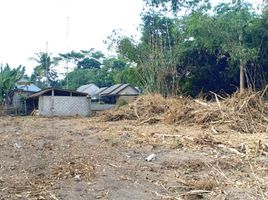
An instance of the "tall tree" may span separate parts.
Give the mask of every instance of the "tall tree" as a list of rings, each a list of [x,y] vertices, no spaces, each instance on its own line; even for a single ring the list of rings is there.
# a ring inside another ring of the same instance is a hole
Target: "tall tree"
[[[239,62],[240,76],[240,91],[242,94],[245,88],[245,83],[246,67],[247,63],[252,62],[257,58],[258,47],[250,45],[251,38],[247,38],[254,35],[246,35],[250,30],[255,17],[253,10],[249,4],[241,0],[238,0],[228,4],[224,3],[217,6],[215,10],[216,10],[216,23],[218,26],[218,37],[220,37],[222,42],[222,47],[223,51],[228,52],[233,60]]]
[[[183,10],[188,10],[192,11],[201,10],[207,10],[211,8],[210,1],[208,0],[167,0],[144,0],[147,6],[152,7],[160,8],[161,9],[165,12],[167,11],[171,11],[174,13],[176,13]]]
[[[34,71],[32,75],[32,79],[36,81],[40,81],[43,78],[47,79],[46,80],[46,86],[49,87],[51,86],[58,76],[56,70],[55,72],[55,68],[57,65],[59,60],[56,58],[51,57],[48,53],[40,52],[35,54],[37,55],[36,56],[31,58],[29,58],[37,63],[37,65],[34,69]]]
[[[100,68],[102,59],[104,59],[105,56],[104,55],[101,51],[98,51],[92,48],[93,49],[87,50],[83,50],[76,52],[78,51],[73,51],[66,53],[60,53],[59,56],[60,56],[59,59],[66,62],[71,62],[74,66],[74,68],[85,69],[96,68]]]

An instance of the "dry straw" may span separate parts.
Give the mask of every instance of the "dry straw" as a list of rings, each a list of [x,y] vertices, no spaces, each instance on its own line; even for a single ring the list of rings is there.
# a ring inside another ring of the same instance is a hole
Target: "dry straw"
[[[152,94],[141,96],[133,103],[126,106],[120,107],[103,113],[103,119],[106,121],[133,120],[137,120],[139,124],[148,123],[155,123],[160,122],[170,124],[178,124],[191,125],[195,124],[202,125],[222,125],[227,124],[232,129],[237,131],[246,133],[263,132],[267,131],[268,123],[268,106],[264,99],[265,91],[261,92],[256,92],[248,91],[243,94],[236,93],[226,98],[223,98],[213,93],[214,97],[214,100],[209,102],[202,99],[194,99],[185,97],[173,98],[165,98],[158,94]]]

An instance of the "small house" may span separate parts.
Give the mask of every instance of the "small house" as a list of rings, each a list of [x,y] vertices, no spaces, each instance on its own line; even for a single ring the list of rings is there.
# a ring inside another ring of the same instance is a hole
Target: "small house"
[[[133,101],[139,94],[140,93],[138,89],[134,87],[129,84],[116,84],[101,91],[99,95],[103,102],[110,104],[119,104],[119,103],[124,101],[127,102]]]
[[[30,113],[37,109],[40,116],[45,116],[77,116],[75,115],[82,116],[89,116],[91,112],[91,100],[87,93],[85,93],[69,90],[61,89],[49,88],[40,91],[28,97],[27,102],[27,109],[28,113]]]
[[[40,91],[41,89],[29,81],[25,79],[22,79],[17,82],[16,81],[15,88],[11,91],[9,92],[9,96],[11,100],[10,105],[10,107],[16,108],[19,112],[20,113],[24,113],[24,115],[26,111],[25,102],[27,97],[35,93]]]

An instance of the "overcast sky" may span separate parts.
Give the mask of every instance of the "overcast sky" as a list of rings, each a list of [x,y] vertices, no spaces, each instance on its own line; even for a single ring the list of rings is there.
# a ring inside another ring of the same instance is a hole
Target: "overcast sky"
[[[142,0],[0,0],[0,63],[9,63],[11,66],[16,67],[21,64],[25,66],[28,74],[33,70],[34,63],[28,59],[36,53],[41,51],[46,52],[46,42],[48,42],[48,52],[53,53],[65,52],[68,50],[86,50],[91,48],[95,48],[99,50],[105,51],[106,47],[102,42],[111,34],[113,29],[120,29],[124,30],[126,34],[137,34],[137,28],[140,23],[140,13],[142,9]],[[69,17],[69,38],[67,41],[67,17]],[[251,0],[251,2],[259,2],[262,0]]]
[[[113,29],[123,29],[128,34],[137,34],[136,28],[140,25],[140,18],[139,14],[142,9],[142,0],[0,0],[0,63],[8,63],[14,67],[20,64],[25,65],[29,74],[35,64],[29,60],[35,53],[46,50],[46,42],[48,42],[48,51],[52,53],[65,52],[68,50],[77,50],[94,48],[103,50],[107,47],[102,42],[111,34]],[[69,38],[67,43],[67,17],[69,17]]]

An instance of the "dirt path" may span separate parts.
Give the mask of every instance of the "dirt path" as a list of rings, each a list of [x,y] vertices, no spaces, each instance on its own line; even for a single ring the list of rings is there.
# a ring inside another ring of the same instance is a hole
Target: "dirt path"
[[[207,199],[267,199],[268,193],[268,175],[267,170],[268,164],[266,155],[268,138],[265,134],[242,135],[221,128],[216,135],[212,130],[199,127],[192,127],[174,126],[161,124],[151,125],[144,124],[137,126],[135,121],[108,122],[101,122],[97,119],[77,118],[8,117],[0,119],[0,199],[97,199]],[[150,162],[145,161],[146,157],[152,153],[156,154],[156,159]]]

